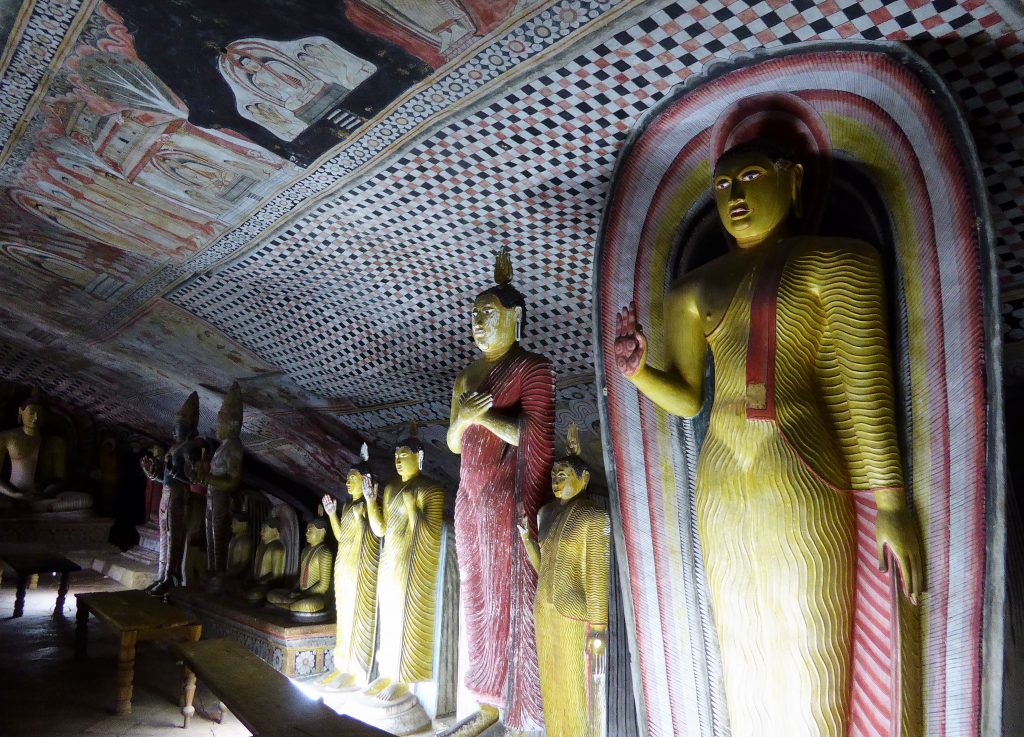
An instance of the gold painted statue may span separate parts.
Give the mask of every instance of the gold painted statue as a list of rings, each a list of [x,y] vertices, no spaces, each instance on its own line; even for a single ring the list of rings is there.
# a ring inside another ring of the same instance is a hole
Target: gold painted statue
[[[364,486],[370,527],[383,543],[377,582],[380,640],[377,656],[379,676],[365,692],[382,701],[395,701],[410,692],[407,684],[432,680],[436,602],[436,591],[440,565],[443,527],[444,491],[438,482],[422,474],[423,448],[419,441],[413,436],[400,442],[395,451],[395,464],[399,477],[386,486],[381,501],[376,484],[369,483]]]
[[[363,488],[373,483],[365,444],[362,461],[351,468],[346,479],[347,490],[352,500],[344,506],[339,515],[337,501],[328,494],[323,497],[323,506],[338,544],[334,583],[337,623],[336,645],[333,653],[334,669],[321,683],[328,688],[339,690],[352,690],[366,685],[373,663],[376,638],[378,568],[380,556],[380,542],[370,526]]]
[[[538,517],[538,541],[532,538],[528,519],[524,517],[518,526],[522,541],[539,578],[534,614],[546,737],[603,737],[606,733],[606,712],[607,634],[610,554],[610,522],[608,513],[581,496],[590,482],[590,472],[580,456],[578,428],[572,424],[567,437],[568,456],[555,461],[551,474],[552,489],[557,500],[541,507]]]
[[[696,474],[696,513],[722,662],[725,696],[733,737],[846,737],[849,719],[855,559],[854,494],[872,494],[878,506],[876,535],[879,565],[895,561],[905,594],[915,603],[923,588],[924,575],[918,525],[905,499],[893,400],[894,396],[881,259],[875,248],[856,240],[792,235],[801,204],[802,167],[769,143],[746,143],[724,152],[713,169],[713,191],[721,222],[736,244],[731,252],[685,275],[665,296],[665,368],[647,364],[647,340],[636,320],[633,305],[620,314],[615,351],[620,370],[644,394],[670,414],[691,418],[703,407],[707,349],[714,358],[714,400]],[[902,701],[920,703],[912,662],[904,662]],[[904,718],[904,735],[920,729]]]
[[[228,545],[226,575],[237,579],[250,573],[253,561],[253,546],[249,531],[250,524],[248,515],[242,511],[233,515],[231,522],[231,528],[232,536]]]
[[[90,508],[94,502],[92,496],[82,492],[62,490],[67,472],[67,448],[62,438],[44,435],[43,430],[46,418],[47,408],[38,390],[34,388],[30,397],[21,404],[18,415],[20,427],[0,433],[0,469],[6,458],[10,460],[11,473],[7,481],[0,479],[0,494],[15,501],[16,506],[33,511],[67,511]]]
[[[258,604],[263,602],[270,587],[276,585],[283,578],[286,559],[286,547],[281,539],[278,522],[273,519],[268,519],[263,522],[261,529],[261,542],[257,547],[253,563],[253,579],[245,589],[245,596],[251,604]]]
[[[267,595],[267,603],[296,613],[305,614],[319,613],[329,608],[330,604],[329,592],[332,584],[333,558],[331,551],[325,543],[327,524],[321,517],[308,522],[306,529],[306,544],[300,555],[299,571],[294,585],[291,590],[279,589],[269,591]]]

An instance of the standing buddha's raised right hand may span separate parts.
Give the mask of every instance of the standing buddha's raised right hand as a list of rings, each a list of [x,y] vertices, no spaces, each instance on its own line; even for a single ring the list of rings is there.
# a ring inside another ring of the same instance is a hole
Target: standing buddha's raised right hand
[[[325,494],[322,499],[322,505],[326,514],[330,515],[336,513],[337,509],[337,503],[335,499],[328,494]]]
[[[628,307],[624,307],[616,319],[616,336],[614,346],[617,364],[621,372],[627,377],[631,377],[645,365],[648,347],[647,339],[636,319],[636,304],[633,300]]]

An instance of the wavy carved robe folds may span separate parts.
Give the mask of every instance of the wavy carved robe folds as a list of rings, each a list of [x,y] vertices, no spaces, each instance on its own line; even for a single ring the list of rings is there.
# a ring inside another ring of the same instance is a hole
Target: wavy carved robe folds
[[[428,681],[432,678],[437,582],[440,567],[444,501],[444,490],[431,478],[418,476],[408,482],[396,481],[385,489],[383,502],[384,538],[377,583],[380,618],[381,636],[377,659],[380,674],[405,683]],[[404,498],[407,494],[415,497],[417,520],[410,519]]]
[[[329,515],[333,533],[338,543],[338,550],[334,568],[334,585],[337,619],[336,644],[334,652],[334,666],[337,671],[354,675],[363,683],[367,680],[373,664],[376,633],[377,597],[377,579],[380,554],[380,541],[373,533],[367,517],[366,502],[361,499],[345,505],[340,515]]]
[[[537,578],[518,536],[515,522],[523,516],[536,521],[538,509],[550,498],[550,472],[553,460],[554,382],[550,360],[516,348],[496,363],[478,390],[493,394],[493,410],[519,416],[519,446],[511,446],[477,424],[467,429],[462,437],[462,458],[455,514],[456,542],[460,571],[463,620],[467,632],[469,664],[465,679],[467,687],[481,703],[502,708],[504,724],[513,729],[531,730],[543,724],[533,616]]]

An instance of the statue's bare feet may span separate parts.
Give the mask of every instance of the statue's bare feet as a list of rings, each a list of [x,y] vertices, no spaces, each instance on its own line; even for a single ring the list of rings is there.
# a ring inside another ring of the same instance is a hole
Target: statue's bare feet
[[[366,686],[362,693],[371,696],[375,696],[391,685],[391,679],[387,677],[379,677]]]
[[[381,690],[376,696],[377,700],[384,702],[391,702],[400,700],[409,694],[409,688],[407,684],[400,682],[394,682]]]
[[[479,711],[459,722],[447,731],[440,733],[437,737],[476,737],[498,721],[500,711],[495,707],[481,704]]]
[[[341,691],[351,691],[358,688],[358,682],[355,675],[338,671],[335,671],[330,674],[319,681],[320,686],[330,690]]]

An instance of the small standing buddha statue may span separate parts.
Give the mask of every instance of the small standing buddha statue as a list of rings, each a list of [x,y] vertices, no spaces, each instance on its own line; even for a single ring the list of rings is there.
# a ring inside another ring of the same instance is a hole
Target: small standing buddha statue
[[[238,579],[250,572],[253,559],[253,546],[249,531],[249,516],[244,512],[238,512],[233,515],[231,522],[231,528],[232,536],[228,544],[227,557],[227,567],[226,572],[227,576]]]
[[[443,529],[444,491],[438,482],[422,473],[423,449],[413,430],[409,437],[400,441],[395,451],[395,464],[399,477],[385,486],[382,501],[375,483],[364,485],[371,529],[383,542],[377,585],[380,637],[377,658],[379,677],[367,687],[365,694],[383,702],[394,702],[411,693],[407,684],[431,680],[433,672],[434,630],[436,608],[435,595],[440,566]]]
[[[531,537],[528,518],[523,517],[518,527],[530,561],[540,576],[534,607],[536,636],[546,735],[550,737],[602,737],[606,731],[605,707],[610,548],[610,522],[608,513],[582,496],[590,481],[590,471],[581,457],[578,428],[571,423],[567,436],[568,456],[555,461],[551,472],[552,488],[556,500],[543,506],[538,513],[538,542]]]
[[[364,443],[360,462],[352,466],[347,475],[346,488],[352,500],[339,511],[337,501],[329,495],[323,496],[323,505],[338,544],[334,586],[336,601],[336,645],[333,653],[334,671],[322,680],[322,685],[333,690],[352,691],[366,684],[373,664],[376,637],[378,568],[380,555],[380,541],[371,529],[363,489],[374,482],[369,465],[367,449]]]
[[[264,601],[268,590],[271,586],[278,583],[283,576],[286,556],[285,546],[280,537],[280,532],[278,522],[272,518],[263,522],[261,529],[261,542],[258,546],[255,555],[253,565],[253,579],[250,586],[246,588],[246,597],[251,604],[258,604]]]
[[[267,595],[267,603],[300,614],[317,614],[329,608],[330,600],[329,596],[332,580],[333,558],[331,551],[325,543],[327,523],[321,518],[317,518],[308,523],[306,530],[307,545],[303,548],[300,558],[299,572],[292,589],[278,589],[270,590]]]
[[[45,436],[43,432],[47,409],[38,389],[33,389],[31,396],[20,405],[18,415],[20,426],[0,434],[0,468],[9,457],[11,471],[8,481],[0,480],[0,493],[33,511],[66,511],[91,508],[93,501],[92,495],[81,492],[63,490],[67,469],[67,450],[63,439],[55,436]]]

